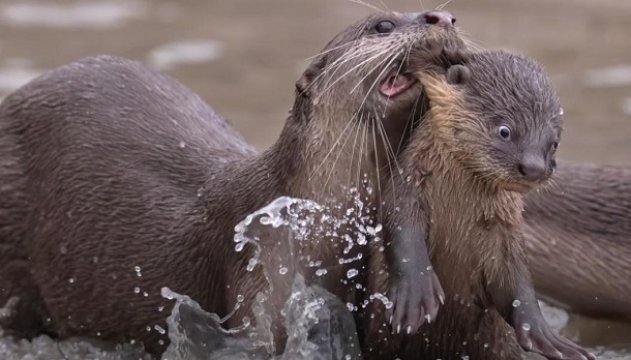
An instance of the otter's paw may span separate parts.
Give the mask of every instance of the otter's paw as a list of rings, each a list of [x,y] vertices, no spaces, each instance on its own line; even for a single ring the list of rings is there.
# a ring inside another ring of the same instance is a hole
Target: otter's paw
[[[433,271],[429,271],[419,277],[417,272],[414,276],[410,273],[399,275],[390,287],[389,298],[393,305],[390,311],[390,322],[393,333],[399,333],[404,332],[408,334],[416,333],[426,320],[429,324],[436,318],[440,304],[444,303],[444,292],[436,275]]]
[[[576,359],[587,360],[596,360],[595,355],[585,350],[578,345],[567,339],[555,333],[549,328],[547,324],[537,325],[531,325],[525,322],[515,329],[518,341],[521,346],[525,351],[537,353],[549,359],[557,359],[572,360]]]

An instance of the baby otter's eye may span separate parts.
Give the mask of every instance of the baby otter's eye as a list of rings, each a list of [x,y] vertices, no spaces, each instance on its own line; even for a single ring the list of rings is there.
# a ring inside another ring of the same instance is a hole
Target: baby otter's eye
[[[505,139],[509,139],[511,135],[511,131],[509,127],[504,125],[503,125],[498,128],[498,132],[499,136]]]
[[[558,149],[559,142],[558,144],[558,142],[554,142],[552,145],[552,150],[555,151]]]
[[[395,25],[392,21],[386,20],[382,20],[384,21],[381,21],[375,25],[375,29],[378,33],[383,34],[390,33],[395,29]]]

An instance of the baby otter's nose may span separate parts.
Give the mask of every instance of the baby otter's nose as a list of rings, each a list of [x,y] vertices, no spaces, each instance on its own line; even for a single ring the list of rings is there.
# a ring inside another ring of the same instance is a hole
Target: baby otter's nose
[[[537,181],[542,179],[546,174],[546,167],[545,160],[542,156],[525,155],[518,165],[518,170],[521,175],[528,181]]]
[[[421,14],[419,17],[422,23],[432,25],[437,25],[442,26],[449,27],[455,24],[456,19],[451,13],[444,11],[429,11]]]

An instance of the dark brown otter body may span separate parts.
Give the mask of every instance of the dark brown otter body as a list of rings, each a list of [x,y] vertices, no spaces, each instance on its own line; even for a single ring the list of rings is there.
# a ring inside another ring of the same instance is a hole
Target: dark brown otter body
[[[631,168],[622,166],[603,166],[564,161],[559,161],[553,185],[539,191],[527,193],[524,214],[526,243],[528,261],[537,293],[546,300],[582,314],[631,320],[631,230]]]
[[[552,332],[541,315],[524,257],[522,225],[522,193],[545,181],[553,171],[555,164],[554,156],[561,132],[561,110],[555,92],[540,68],[525,58],[501,52],[491,52],[469,56],[464,65],[455,65],[448,70],[446,81],[442,75],[421,75],[430,107],[400,158],[400,165],[410,173],[407,179],[395,179],[391,203],[400,210],[386,214],[388,233],[393,236],[385,251],[390,254],[393,312],[397,334],[400,330],[399,324],[409,324],[394,353],[404,359],[426,358],[521,359],[521,352],[514,336],[522,347],[555,359],[592,357],[588,353]],[[445,305],[436,314],[424,310],[432,308],[436,293],[441,301],[444,290]],[[415,336],[419,316],[427,315],[427,322]],[[416,294],[415,284],[421,291],[421,297],[410,296]],[[411,209],[416,219],[407,219]],[[427,249],[423,244],[427,232]],[[409,305],[410,301],[423,311]]]
[[[258,155],[228,124],[194,94],[176,82],[131,61],[109,57],[89,58],[47,73],[9,96],[0,107],[0,161],[9,166],[0,170],[2,270],[0,303],[18,295],[30,322],[11,327],[11,318],[2,323],[21,335],[33,334],[45,327],[61,336],[88,335],[114,341],[142,340],[153,353],[160,353],[167,338],[153,327],[164,326],[171,305],[159,293],[164,285],[199,302],[205,310],[224,315],[233,309],[238,295],[244,295],[245,303],[227,325],[239,325],[250,310],[255,294],[268,286],[260,271],[246,272],[246,265],[252,253],[234,251],[233,227],[248,214],[282,195],[312,199],[325,205],[340,205],[345,210],[353,200],[346,189],[356,186],[368,204],[379,204],[380,193],[360,187],[365,179],[377,190],[390,174],[387,165],[395,154],[384,144],[399,144],[413,114],[419,115],[421,88],[410,74],[419,70],[436,49],[463,46],[446,14],[435,12],[418,14],[376,14],[345,30],[317,57],[298,82],[296,100],[278,141],[268,150]],[[347,268],[338,262],[342,241],[324,241],[304,250],[322,261],[328,275],[312,279],[345,300],[354,302],[355,286],[342,284]],[[279,314],[272,314],[276,333],[282,345],[282,326]],[[290,280],[276,274],[277,290]],[[272,302],[278,308],[285,302],[281,295]],[[18,311],[12,319],[27,318]]]

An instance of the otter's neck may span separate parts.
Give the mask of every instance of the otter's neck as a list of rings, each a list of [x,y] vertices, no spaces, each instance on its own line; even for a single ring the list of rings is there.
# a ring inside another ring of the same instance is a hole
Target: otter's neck
[[[286,195],[313,200],[323,205],[343,205],[349,201],[353,201],[353,194],[359,193],[363,200],[376,204],[379,200],[380,187],[390,175],[387,161],[383,156],[383,143],[379,134],[374,134],[371,126],[372,122],[365,119],[361,120],[344,111],[330,110],[327,105],[309,106],[309,111],[305,111],[305,104],[299,104],[298,111],[293,113],[288,120],[277,143],[270,150],[270,159],[274,159],[275,165],[285,169],[279,172],[285,176],[281,180]]]

